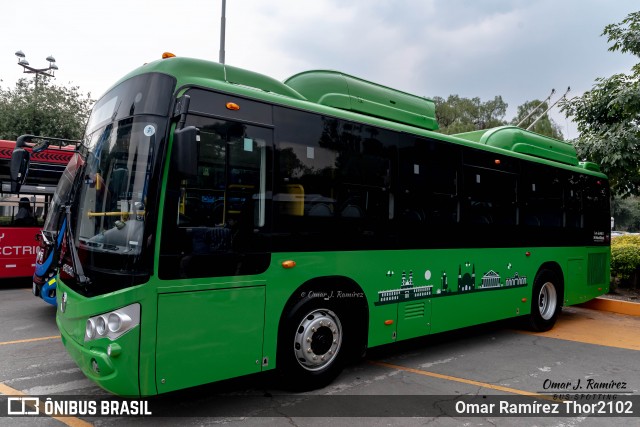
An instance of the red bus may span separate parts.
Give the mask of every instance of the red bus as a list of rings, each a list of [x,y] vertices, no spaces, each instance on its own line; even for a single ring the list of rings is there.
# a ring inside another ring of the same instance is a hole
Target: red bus
[[[30,147],[23,147],[32,154],[28,177],[18,192],[12,191],[10,172],[11,155],[16,145],[15,141],[0,140],[0,279],[23,277],[31,277],[34,272],[36,251],[39,244],[35,237],[42,228],[48,212],[49,205],[59,179],[74,153],[75,145],[61,145],[56,146],[50,145],[46,150],[34,153]]]

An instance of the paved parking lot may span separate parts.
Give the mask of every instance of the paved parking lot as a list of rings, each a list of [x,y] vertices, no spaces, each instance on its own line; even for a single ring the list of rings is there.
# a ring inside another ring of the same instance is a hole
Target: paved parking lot
[[[154,416],[15,417],[0,419],[2,425],[54,426],[166,425],[261,425],[348,426],[426,425],[446,426],[469,425],[528,426],[618,426],[637,425],[640,421],[640,317],[605,312],[584,308],[566,307],[555,328],[547,333],[533,334],[513,328],[513,322],[503,322],[439,335],[370,351],[364,360],[349,367],[330,387],[310,393],[292,395],[279,389],[272,375],[261,375],[188,390],[146,400]],[[11,284],[0,289],[0,397],[23,397],[51,398],[110,399],[109,395],[84,377],[63,348],[55,323],[55,308],[32,296],[30,288]],[[542,415],[545,410],[562,401],[553,396],[577,394],[583,395],[572,415]],[[632,417],[604,417],[596,415],[595,401],[612,402],[604,412],[625,411],[631,405]],[[525,417],[521,411],[526,409],[534,411]]]

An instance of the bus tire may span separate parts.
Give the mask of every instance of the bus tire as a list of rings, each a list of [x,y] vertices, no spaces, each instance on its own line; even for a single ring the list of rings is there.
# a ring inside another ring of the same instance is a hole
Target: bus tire
[[[323,298],[303,298],[294,305],[283,318],[278,341],[277,369],[281,383],[285,388],[296,391],[306,391],[324,387],[334,380],[340,373],[348,360],[350,341],[355,332],[352,328],[353,323],[349,320],[345,306]]]
[[[531,313],[529,317],[529,328],[534,331],[539,332],[549,331],[554,325],[561,310],[562,300],[562,287],[561,282],[557,274],[552,270],[546,269],[542,269],[537,274],[534,282],[531,305]]]

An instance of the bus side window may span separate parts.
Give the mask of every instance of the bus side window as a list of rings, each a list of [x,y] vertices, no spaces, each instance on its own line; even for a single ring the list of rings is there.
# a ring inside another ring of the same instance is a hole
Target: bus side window
[[[301,250],[343,247],[345,241],[352,247],[371,247],[371,240],[383,241],[389,233],[389,222],[393,217],[392,170],[397,163],[397,134],[390,131],[348,121],[284,108],[275,108],[274,115],[278,136],[276,162],[277,167],[274,228],[283,247],[295,247]]]
[[[200,139],[196,161],[192,168],[198,172],[192,176],[181,176],[177,170],[172,170],[170,181],[175,187],[177,213],[171,225],[169,220],[164,222],[162,251],[173,263],[173,267],[161,265],[162,276],[169,278],[181,277],[188,278],[194,277],[225,276],[237,274],[253,274],[265,268],[269,264],[261,238],[267,219],[267,190],[270,185],[268,169],[268,155],[271,143],[271,130],[229,121],[192,116],[191,121],[200,131]]]
[[[399,155],[399,200],[396,218],[400,220],[400,226],[404,228],[415,228],[414,232],[408,235],[418,237],[418,234],[429,231],[427,236],[431,239],[443,230],[442,225],[452,225],[458,222],[459,218],[458,197],[458,169],[460,162],[460,153],[456,148],[431,140],[419,138],[403,137],[400,144]]]
[[[564,197],[565,217],[564,222],[564,226],[568,228],[575,228],[580,229],[584,228],[583,203],[584,183],[585,175],[570,174],[565,182]]]
[[[609,202],[610,197],[608,184],[606,179],[595,177],[584,177],[586,184],[584,194],[584,211],[591,213],[599,213],[599,215],[586,215],[585,223],[585,227],[592,231],[596,231],[607,230],[611,223],[605,223],[610,211]]]
[[[520,186],[521,186],[520,193],[523,199],[521,203],[522,209],[520,223],[525,226],[534,227],[555,228],[563,226],[563,203],[562,199],[563,195],[562,184],[560,178],[553,173],[551,169],[547,170],[541,167],[533,167],[529,166],[529,171],[522,174]]]
[[[516,180],[515,175],[505,172],[475,167],[467,166],[464,171],[465,177],[465,193],[467,197],[467,223],[483,225],[491,224],[504,225],[515,225],[517,220],[516,193]]]

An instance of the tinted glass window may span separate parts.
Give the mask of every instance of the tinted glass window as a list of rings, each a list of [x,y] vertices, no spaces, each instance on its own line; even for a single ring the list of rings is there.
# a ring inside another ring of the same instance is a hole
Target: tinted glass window
[[[550,227],[555,228],[563,226],[563,183],[561,178],[560,171],[554,169],[536,165],[526,165],[526,169],[523,170],[521,187],[522,205],[521,224],[533,227]]]
[[[387,130],[299,111],[276,108],[274,112],[276,126],[277,174],[273,199],[276,215],[274,226],[276,231],[285,232],[291,237],[298,236],[295,246],[300,248],[306,244],[317,249],[332,247],[366,247],[374,241],[385,239],[388,232],[388,223],[393,217],[393,201],[390,190],[396,154],[396,135]]]
[[[465,220],[469,223],[481,225],[493,224],[504,225],[515,225],[517,220],[516,198],[516,176],[505,172],[473,167],[466,167],[464,171],[466,203]]]
[[[165,74],[150,73],[131,78],[123,82],[104,95],[95,105],[92,110],[87,127],[86,134],[89,135],[104,124],[130,116],[143,114],[167,116],[172,99],[171,95],[175,85],[175,79]]]
[[[414,241],[430,245],[450,241],[451,226],[457,223],[460,215],[458,191],[458,182],[461,160],[459,147],[428,139],[403,136],[399,151],[399,187],[396,213],[403,239],[407,242]]]
[[[583,195],[587,177],[586,175],[581,175],[573,173],[566,173],[564,195],[564,207],[565,213],[564,222],[564,226],[568,228],[575,228],[579,229],[584,228],[583,207]]]
[[[585,214],[585,227],[591,231],[608,231],[610,228],[609,216],[610,218],[610,196],[608,183],[606,179],[595,177],[586,177],[586,187],[584,193],[584,207],[585,213],[593,213],[593,215]]]
[[[264,236],[267,232],[267,213],[270,208],[269,199],[272,130],[231,121],[195,116],[189,116],[186,124],[195,126],[201,131],[197,158],[193,168],[195,175],[182,176],[175,170],[170,171],[168,196],[163,228],[161,274],[163,278],[229,276],[261,273],[269,266],[270,258]]]
[[[190,98],[189,110],[196,114],[212,115],[227,118],[233,120],[270,125],[272,122],[272,116],[271,105],[255,101],[250,101],[237,96],[213,92],[195,88],[191,88],[186,93]],[[230,109],[228,106],[229,102],[236,105],[238,109]]]
[[[495,154],[466,149],[464,153],[465,168],[463,172],[464,178],[465,207],[463,216],[466,223],[481,225],[495,224],[500,225],[514,225],[518,222],[517,197],[517,176],[514,172],[517,168],[515,161]]]

